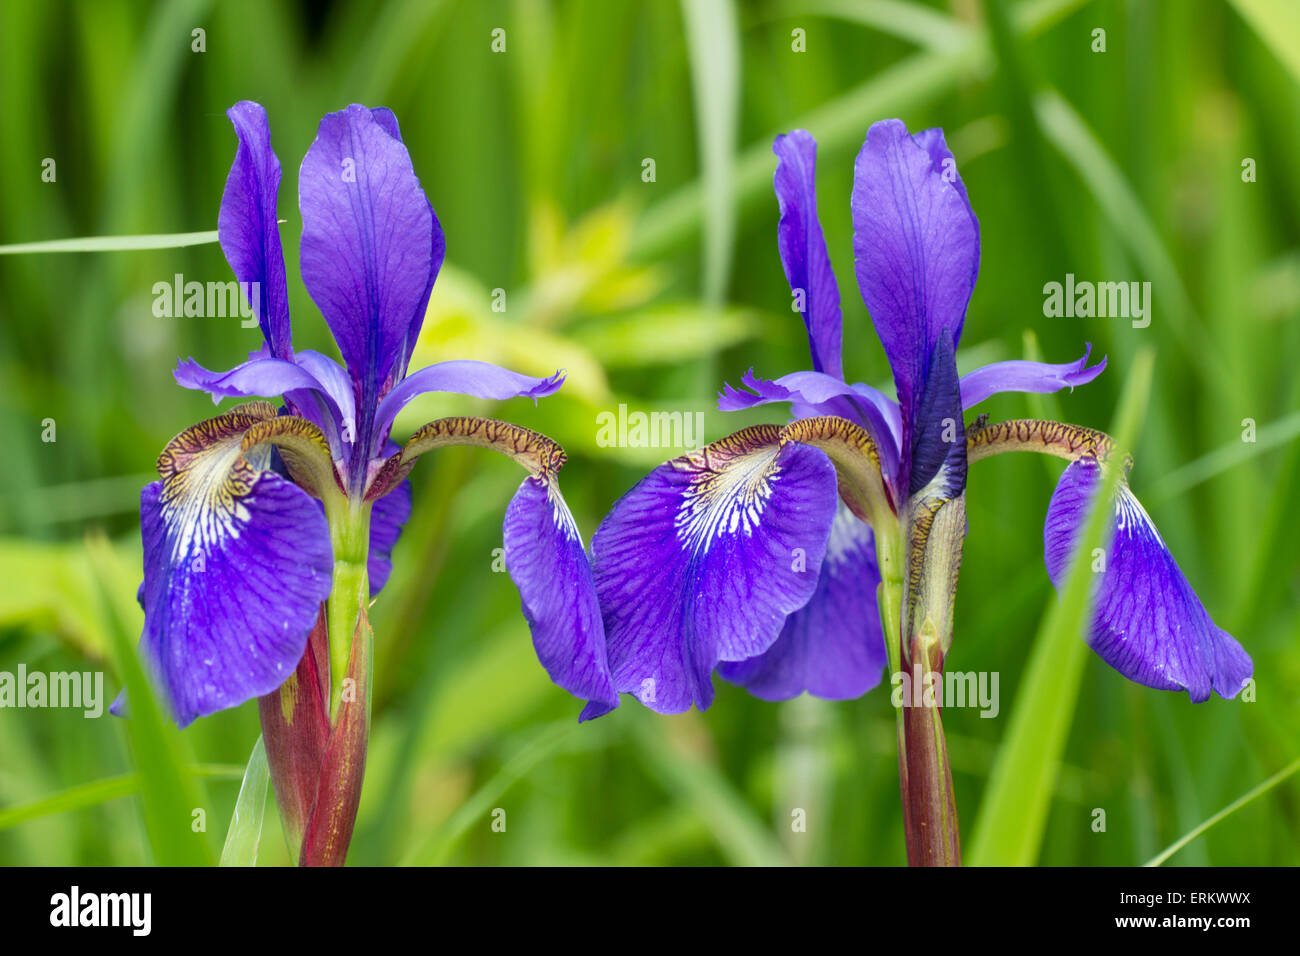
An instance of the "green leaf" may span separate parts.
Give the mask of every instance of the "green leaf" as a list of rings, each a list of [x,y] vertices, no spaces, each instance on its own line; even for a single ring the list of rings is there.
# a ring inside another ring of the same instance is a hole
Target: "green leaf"
[[[542,761],[556,752],[579,729],[579,723],[570,719],[544,727],[521,746],[493,777],[466,800],[446,822],[432,833],[403,861],[403,865],[439,865],[444,863],[459,840],[474,823],[490,812],[505,793]]]
[[[175,248],[214,243],[218,242],[218,233],[214,231],[184,233],[117,236],[85,237],[0,245],[0,255],[39,253],[69,253],[148,250]]]
[[[219,864],[223,867],[255,866],[261,837],[269,778],[269,767],[263,739],[260,734],[255,744],[246,769],[226,837]]]
[[[0,810],[0,831],[40,818],[89,808],[139,792],[142,780],[138,773],[127,773],[77,785],[25,804]],[[214,764],[193,766],[189,770],[190,775],[213,778],[239,778],[244,771],[240,766]]]
[[[709,822],[714,839],[732,864],[746,866],[785,866],[790,864],[790,859],[768,828],[758,819],[743,797],[712,762],[703,758],[684,741],[682,730],[689,727],[690,718],[665,719],[656,715],[637,712],[631,719],[637,721],[637,736],[650,771],[679,802],[694,806],[697,816]]]
[[[1254,30],[1261,40],[1285,66],[1296,81],[1300,83],[1300,6],[1292,0],[1230,0],[1241,16]]]
[[[1079,555],[1090,555],[1102,540],[1112,513],[1111,503],[1123,470],[1117,467],[1108,467],[1075,547],[1075,557],[1057,602],[1052,603],[1037,634],[1020,690],[1011,709],[1011,721],[990,776],[967,856],[968,865],[1033,865],[1037,859],[1089,649],[1083,637],[1088,619],[1093,574],[1089,560],[1079,560]],[[1130,449],[1138,431],[1150,388],[1154,353],[1146,348],[1136,355],[1111,432],[1119,449]]]
[[[740,68],[740,39],[733,0],[683,0],[682,7],[692,80],[698,148],[704,189],[704,300],[712,304],[720,303],[725,295],[730,268],[735,227],[734,169],[738,120]]]
[[[917,3],[903,0],[811,0],[796,7],[799,13],[837,18],[872,27],[927,49],[952,51],[960,48],[971,39],[972,30],[954,18]]]
[[[1254,441],[1233,440],[1222,446],[1162,477],[1145,497],[1153,503],[1176,497],[1236,466],[1274,449],[1288,444],[1300,434],[1300,410],[1259,428]]]

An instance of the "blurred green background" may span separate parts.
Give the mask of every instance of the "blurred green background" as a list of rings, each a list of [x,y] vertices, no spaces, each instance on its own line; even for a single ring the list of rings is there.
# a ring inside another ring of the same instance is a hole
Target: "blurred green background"
[[[776,255],[772,135],[803,126],[819,137],[819,207],[843,300],[847,376],[884,386],[890,374],[853,282],[849,203],[853,158],[870,123],[886,116],[945,129],[981,224],[982,270],[963,333],[962,367],[1039,352],[1050,361],[1075,360],[1088,340],[1110,365],[1092,386],[1045,400],[1002,395],[980,408],[998,418],[1047,413],[1105,429],[1138,349],[1154,349],[1156,369],[1130,480],[1214,618],[1254,656],[1256,700],[1200,703],[1130,684],[1089,653],[1080,685],[1036,687],[1069,717],[1062,759],[1011,785],[1047,813],[1025,859],[1051,864],[1139,864],[1296,758],[1300,745],[1297,522],[1300,416],[1300,5],[1280,0],[1031,0],[727,2],[162,2],[15,0],[0,5],[0,243],[212,230],[236,141],[223,111],[246,97],[265,104],[285,174],[280,201],[296,346],[335,350],[297,275],[296,171],[321,115],[355,101],[393,107],[449,248],[413,368],[449,356],[491,360],[533,374],[569,369],[559,397],[492,407],[453,397],[420,401],[398,420],[398,437],[438,414],[486,412],[543,430],[569,449],[564,491],[586,537],[620,494],[670,450],[599,448],[595,415],[618,408],[704,411],[708,439],[783,414],[777,407],[729,417],[713,410],[713,392],[751,367],[768,377],[807,367],[807,345]],[[455,449],[424,459],[414,473],[416,513],[396,551],[396,573],[371,614],[376,630],[374,732],[352,863],[904,863],[892,710],[881,688],[857,701],[763,703],[720,681],[711,711],[659,718],[628,699],[612,716],[577,727],[578,703],[550,684],[534,657],[513,585],[491,566],[518,468],[486,452]],[[140,633],[137,495],[166,439],[214,408],[170,377],[178,356],[225,369],[260,342],[234,319],[154,317],[151,287],[161,280],[230,278],[218,246],[0,257],[0,670],[104,670],[110,699],[122,685],[122,648]],[[135,864],[176,859],[173,834],[147,825],[152,799],[205,810],[207,854],[219,853],[258,726],[251,703],[174,732],[128,734],[126,721],[65,710],[0,710],[0,863]],[[971,469],[967,544],[949,669],[1000,672],[1001,711],[995,720],[963,708],[945,713],[961,822],[969,843],[1009,730],[1041,621],[1056,599],[1042,566],[1042,521],[1060,464],[1007,455]],[[1300,861],[1300,782],[1290,777],[1172,856],[1172,864],[1294,864]],[[1152,323],[1043,317],[1043,283],[1078,279],[1152,281]],[[270,808],[259,863],[288,861]],[[792,832],[791,809],[806,810],[807,832]],[[506,833],[492,832],[493,809],[506,811]]]

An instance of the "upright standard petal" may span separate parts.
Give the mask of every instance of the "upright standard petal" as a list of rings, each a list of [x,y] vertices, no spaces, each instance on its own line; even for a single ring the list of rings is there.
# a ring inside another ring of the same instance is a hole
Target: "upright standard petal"
[[[892,368],[905,424],[915,420],[937,345],[944,338],[954,354],[979,266],[978,227],[950,153],[935,130],[910,136],[900,120],[885,120],[873,125],[857,158],[851,206],[854,225],[855,270],[860,289]]]
[[[271,354],[278,358],[290,358],[292,351],[285,269],[277,219],[277,199],[281,176],[280,164],[271,146],[269,126],[264,109],[256,102],[242,101],[229,108],[227,114],[235,128],[239,142],[235,159],[225,185],[218,220],[218,236],[224,253],[255,313]]]
[[[1106,662],[1131,680],[1158,689],[1187,690],[1192,701],[1206,701],[1212,690],[1225,698],[1234,697],[1254,671],[1251,659],[1233,637],[1215,625],[1178,566],[1152,522],[1125,482],[1121,482],[1113,507],[1113,520],[1109,541],[1099,557],[1105,565],[1094,587],[1089,644]],[[1093,458],[1081,458],[1066,468],[1049,504],[1044,534],[1046,568],[1054,586],[1062,586],[1079,532],[1100,484],[1101,469]]]
[[[618,697],[610,678],[603,625],[588,557],[576,524],[553,474],[525,477],[507,510],[503,529],[506,567],[521,596],[523,613],[529,624],[537,657],[553,682],[604,713],[618,706]]]
[[[300,172],[299,200],[303,221],[301,269],[305,284],[336,339],[359,396],[358,409],[372,407],[387,388],[404,374],[408,336],[422,319],[439,262],[434,251],[441,248],[440,231],[404,145],[371,110],[355,104],[342,111],[324,116]]]
[[[596,588],[604,618],[612,677],[617,691],[634,694],[645,705],[661,713],[678,713],[693,705],[707,709],[713,698],[711,675],[718,662],[744,660],[764,653],[777,638],[788,615],[804,605],[814,593],[837,501],[835,470],[824,453],[797,443],[781,444],[776,427],[757,425],[656,468],[618,501],[596,532],[592,544]]]
[[[294,484],[269,471],[270,446],[243,451],[245,432],[276,417],[268,403],[251,403],[188,429],[171,441],[158,460],[161,480],[146,486],[140,501],[145,573],[141,594],[146,620],[141,645],[151,671],[165,694],[176,721],[183,727],[193,719],[274,691],[294,671],[331,583],[332,557],[328,526],[314,499]]]
[[[1088,342],[1083,358],[1073,363],[1051,364],[1025,360],[1012,360],[986,365],[961,377],[960,384],[962,409],[969,409],[995,394],[1010,392],[1050,393],[1092,382],[1106,367],[1106,358],[1090,368],[1087,364],[1092,347]]]
[[[427,303],[437,274],[445,257],[445,237],[431,203],[430,214],[433,218],[431,257],[432,269],[423,299]],[[404,349],[400,358],[394,363],[404,374],[423,323],[424,312],[419,312],[408,330]],[[375,108],[370,111],[376,122],[398,142],[403,142],[396,116],[392,111],[386,108]],[[390,376],[395,383],[401,375],[394,377]]]
[[[779,205],[778,244],[783,267],[807,329],[814,370],[842,379],[841,336],[841,313],[838,289],[817,212],[815,184],[816,141],[806,130],[796,130],[776,138],[773,149],[778,158],[774,186]]]
[[[720,664],[718,672],[725,680],[746,687],[752,694],[766,700],[785,700],[806,692],[825,699],[854,699],[879,684],[887,657],[875,597],[881,577],[877,566],[873,535],[869,526],[855,517],[842,500],[838,506],[816,590],[807,604],[789,616],[777,641],[764,654],[746,661]]]

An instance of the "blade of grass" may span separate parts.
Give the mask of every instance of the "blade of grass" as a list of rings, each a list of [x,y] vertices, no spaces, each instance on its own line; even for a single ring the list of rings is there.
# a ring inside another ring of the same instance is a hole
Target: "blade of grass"
[[[637,738],[650,770],[665,788],[683,802],[695,806],[699,816],[708,821],[718,845],[733,864],[747,866],[787,866],[791,862],[781,846],[714,764],[683,748],[672,746],[661,719],[637,714]]]
[[[1158,867],[1194,840],[1227,817],[1277,786],[1300,770],[1300,758],[1287,766],[1201,823],[1143,865],[1147,867]]]
[[[76,785],[29,803],[0,810],[0,831],[40,818],[85,809],[138,793],[141,787],[141,775],[133,772]],[[201,764],[188,768],[187,772],[193,776],[221,779],[237,779],[243,775],[245,769],[237,765]]]
[[[263,738],[259,735],[251,754],[232,816],[219,863],[221,867],[255,866],[261,837],[269,778],[269,768]]]
[[[185,247],[218,242],[218,233],[214,230],[187,233],[84,237],[0,245],[0,255],[39,253],[72,253],[150,250]]]
[[[488,813],[507,791],[542,761],[555,753],[580,727],[574,720],[564,720],[543,728],[518,750],[514,754],[490,780],[469,797],[451,817],[408,855],[401,865],[436,866],[445,862],[459,840],[475,822]]]
[[[1178,496],[1194,487],[1219,475],[1235,466],[1288,443],[1300,435],[1300,410],[1258,429],[1255,442],[1246,442],[1239,439],[1228,443],[1162,477],[1152,488],[1147,497],[1154,503]]]
[[[971,39],[971,29],[964,24],[951,17],[925,6],[902,0],[809,0],[794,6],[793,13],[835,18],[871,27],[930,50],[943,51],[957,50]]]
[[[725,299],[731,268],[736,225],[735,157],[737,141],[740,71],[740,38],[733,0],[681,0],[692,82],[697,146],[703,189],[702,299],[708,305],[720,305]],[[701,357],[696,380],[707,390],[715,378],[712,357]]]
[[[1256,33],[1262,41],[1284,65],[1296,80],[1300,83],[1300,5],[1295,4],[1294,0],[1231,0],[1231,4]]]
[[[1037,635],[1023,680],[1011,710],[1011,721],[994,765],[976,822],[967,861],[970,865],[1032,865],[1038,857],[1057,777],[1074,712],[1088,650],[1083,634],[1089,609],[1093,573],[1089,561],[1076,559],[1099,546],[1112,513],[1111,503],[1121,475],[1121,468],[1107,468],[1077,542],[1074,559],[1058,601],[1049,608]],[[1150,388],[1155,353],[1148,348],[1139,352],[1129,375],[1111,431],[1120,449],[1131,448],[1138,432]]]

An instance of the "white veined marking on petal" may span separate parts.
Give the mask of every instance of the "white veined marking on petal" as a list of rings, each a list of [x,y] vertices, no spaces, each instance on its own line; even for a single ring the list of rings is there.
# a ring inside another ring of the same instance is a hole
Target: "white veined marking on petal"
[[[1146,530],[1159,544],[1163,550],[1169,551],[1153,521],[1141,503],[1126,485],[1121,484],[1116,498],[1116,522],[1118,530],[1126,531],[1130,530],[1130,522],[1139,522],[1144,525]]]
[[[225,538],[239,538],[238,524],[249,521],[249,513],[243,502],[235,495],[230,483],[230,471],[240,453],[240,441],[238,436],[217,446],[195,454],[190,458],[184,471],[170,479],[175,484],[169,489],[165,483],[160,499],[162,517],[172,539],[172,562],[176,563],[195,553],[208,553]]]
[[[765,448],[735,456],[719,470],[705,470],[689,465],[685,467],[697,471],[697,476],[692,478],[674,520],[675,530],[680,541],[698,553],[726,534],[751,536],[758,526],[772,492],[772,485],[781,478],[781,473],[770,468],[780,448]]]
[[[549,480],[546,484],[548,499],[552,507],[552,516],[556,527],[567,539],[574,540],[579,539],[579,534],[577,526],[556,482]]]

